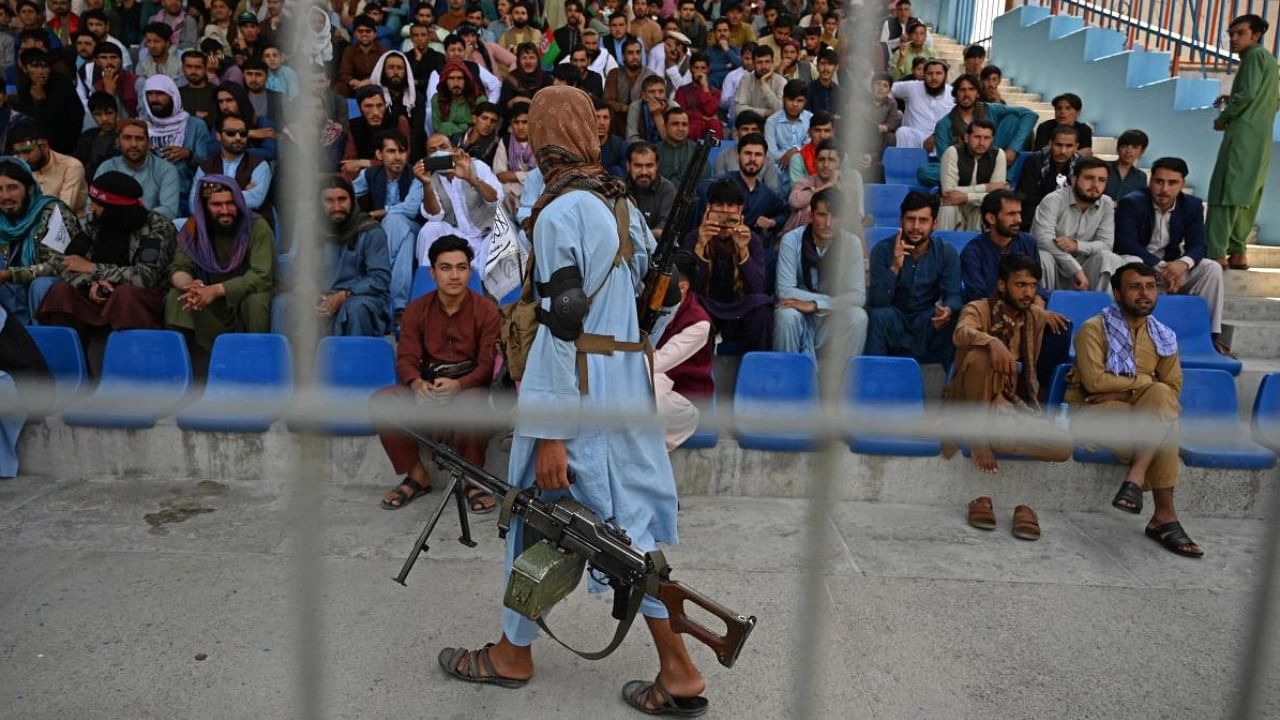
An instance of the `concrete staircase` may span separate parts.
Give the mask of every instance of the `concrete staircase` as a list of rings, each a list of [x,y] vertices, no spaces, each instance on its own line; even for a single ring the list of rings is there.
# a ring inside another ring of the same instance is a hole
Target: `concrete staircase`
[[[1226,271],[1226,305],[1224,309],[1224,339],[1244,362],[1244,369],[1236,381],[1242,416],[1250,412],[1259,381],[1266,374],[1280,371],[1280,247],[1253,244],[1248,247],[1250,271]],[[1031,109],[1039,115],[1042,122],[1054,117],[1052,105],[1037,94],[1013,84],[1010,78],[1018,69],[1002,67],[1006,75],[1001,86],[1001,93],[1008,103]],[[954,76],[963,65],[963,46],[952,39],[935,33],[932,38],[940,56],[952,66]],[[1095,156],[1108,160],[1115,160],[1116,138],[1094,135],[1093,142]]]

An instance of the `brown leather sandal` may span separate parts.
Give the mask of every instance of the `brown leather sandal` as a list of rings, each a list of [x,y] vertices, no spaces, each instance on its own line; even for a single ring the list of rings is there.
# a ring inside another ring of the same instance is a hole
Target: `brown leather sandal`
[[[676,698],[657,680],[652,682],[637,680],[627,682],[622,689],[623,699],[629,706],[647,715],[685,717],[698,717],[706,713],[709,706],[708,700],[701,696],[689,698]]]
[[[512,678],[499,675],[489,655],[494,643],[489,643],[479,650],[468,650],[464,648],[445,647],[438,655],[438,663],[449,676],[468,682],[493,685],[510,689],[520,688],[528,683],[528,679]]]
[[[983,495],[971,501],[968,505],[968,522],[972,527],[988,531],[996,529],[997,525],[991,498]]]
[[[1025,505],[1020,505],[1015,508],[1013,519],[1013,527],[1012,534],[1017,538],[1029,541],[1034,541],[1040,538],[1041,532],[1037,516],[1033,509]]]

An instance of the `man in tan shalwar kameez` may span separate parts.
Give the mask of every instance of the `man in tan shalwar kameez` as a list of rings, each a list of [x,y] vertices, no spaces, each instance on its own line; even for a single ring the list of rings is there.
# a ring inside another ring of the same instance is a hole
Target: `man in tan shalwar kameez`
[[[1176,554],[1192,557],[1204,555],[1179,524],[1172,495],[1179,481],[1178,420],[1181,411],[1180,396],[1183,381],[1176,338],[1170,329],[1151,317],[1157,298],[1156,271],[1143,263],[1130,263],[1120,267],[1110,279],[1116,304],[1083,323],[1075,340],[1076,358],[1065,400],[1072,405],[1073,420],[1087,424],[1091,418],[1103,416],[1114,419],[1117,413],[1130,413],[1147,428],[1154,422],[1165,429],[1164,439],[1157,448],[1136,447],[1128,443],[1103,444],[1120,462],[1129,466],[1126,478],[1112,503],[1115,508],[1134,514],[1141,513],[1144,491],[1152,492],[1155,509],[1145,533]]]
[[[1001,260],[995,296],[970,302],[961,311],[953,336],[956,352],[954,374],[943,395],[948,401],[988,405],[996,416],[1017,416],[1021,425],[1030,422],[1044,425],[1039,431],[1060,435],[1047,440],[1033,437],[972,444],[971,457],[975,465],[984,472],[994,474],[998,468],[996,454],[1016,455],[1023,458],[1062,462],[1071,457],[1072,447],[1069,437],[1051,431],[1040,409],[1036,367],[1047,317],[1043,309],[1034,304],[1041,269],[1030,257],[1011,253]],[[1040,534],[1038,519],[1030,506],[1018,505],[1014,513],[1013,535],[1022,539],[1037,540]],[[975,527],[992,531],[996,524],[991,498],[983,495],[969,503],[969,523]],[[955,450],[949,447],[948,456]]]

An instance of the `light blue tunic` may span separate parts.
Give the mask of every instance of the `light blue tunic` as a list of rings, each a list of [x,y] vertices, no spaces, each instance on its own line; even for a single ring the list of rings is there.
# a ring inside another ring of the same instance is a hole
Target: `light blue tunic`
[[[18,457],[16,448],[25,420],[25,413],[10,410],[0,415],[0,478],[16,477],[18,470]],[[0,369],[0,408],[12,408],[17,406],[17,393],[15,384],[10,375]],[[7,311],[0,305],[0,328],[3,328],[7,318]]]
[[[346,290],[352,293],[332,319],[331,334],[343,336],[381,336],[388,332],[390,324],[390,299],[389,288],[391,276],[386,235],[380,226],[359,233],[355,247],[350,249],[339,243],[325,243],[325,259],[329,274],[327,292]]]
[[[573,497],[627,531],[636,547],[645,551],[676,542],[677,499],[674,478],[654,406],[654,395],[642,353],[588,354],[589,395],[580,395],[576,367],[576,350],[573,343],[556,339],[545,326],[538,327],[519,392],[518,410],[544,408],[568,414],[579,408],[595,411],[653,412],[653,421],[613,427],[597,420],[545,419],[518,418],[510,458],[509,481],[519,489],[535,485],[534,449],[537,438],[566,440]],[[558,197],[544,209],[534,232],[537,281],[546,281],[555,270],[573,264],[581,270],[588,295],[600,288],[585,319],[584,332],[611,335],[621,341],[639,340],[636,301],[654,241],[641,213],[633,206],[630,213],[630,234],[636,250],[631,264],[611,267],[617,248],[613,210],[589,192],[574,191]],[[503,630],[509,640],[519,646],[529,645],[537,635],[537,625],[510,610],[503,610]],[[523,548],[518,520],[508,537],[506,564],[508,575],[516,554]],[[649,617],[667,618],[666,608],[654,598],[646,597],[640,611]]]

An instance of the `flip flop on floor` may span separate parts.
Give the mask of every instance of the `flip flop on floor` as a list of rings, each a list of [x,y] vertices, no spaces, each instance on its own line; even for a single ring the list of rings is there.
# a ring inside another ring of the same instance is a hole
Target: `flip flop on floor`
[[[438,661],[441,667],[449,676],[468,682],[493,685],[510,689],[520,688],[528,683],[527,679],[510,678],[499,675],[489,656],[493,643],[489,643],[479,650],[473,651],[462,648],[445,647],[438,655]],[[465,658],[466,662],[459,669],[459,665]]]
[[[1142,512],[1143,504],[1143,490],[1133,482],[1125,480],[1122,484],[1112,501],[1112,506],[1125,512],[1137,515]],[[1126,501],[1131,504],[1128,506],[1122,504],[1122,501]]]
[[[1178,521],[1174,521],[1155,527],[1148,526],[1145,530],[1145,534],[1172,552],[1181,556],[1193,558],[1203,558],[1204,552],[1199,547],[1187,534]],[[1193,546],[1198,549],[1194,551],[1184,549],[1184,546]]]
[[[690,698],[674,698],[658,680],[651,682],[640,680],[626,682],[622,689],[623,700],[631,707],[647,715],[657,716],[696,717],[703,715],[709,707],[709,701],[701,696]],[[656,701],[657,706],[653,708],[648,707],[650,700]]]
[[[389,510],[397,510],[404,507],[421,495],[431,492],[431,485],[421,485],[407,475],[400,484],[389,493],[390,497],[384,496],[381,508]],[[405,492],[403,488],[409,488],[412,492]]]
[[[486,498],[494,499],[492,494],[473,487],[468,490],[466,498],[470,510],[473,514],[480,515],[491,513],[497,509],[496,501],[492,504],[488,506],[481,504],[481,499]]]

